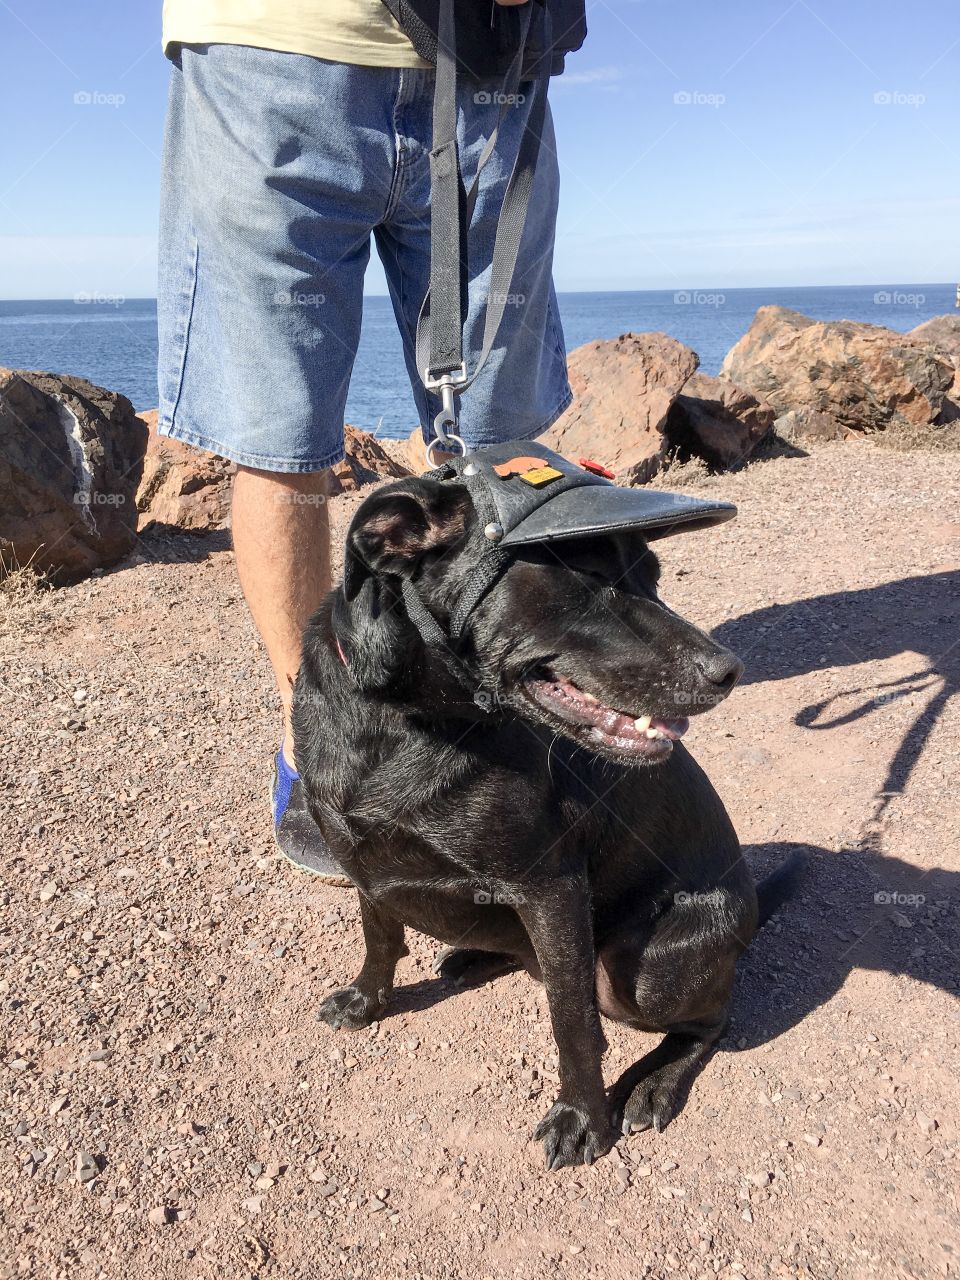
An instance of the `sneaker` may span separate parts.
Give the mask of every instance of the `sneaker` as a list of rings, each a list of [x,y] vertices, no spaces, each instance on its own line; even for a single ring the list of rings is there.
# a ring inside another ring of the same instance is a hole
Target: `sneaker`
[[[326,883],[343,887],[351,887],[353,883],[332,853],[307,808],[298,773],[287,763],[281,748],[275,756],[271,793],[275,838],[278,849],[298,869],[311,873]]]

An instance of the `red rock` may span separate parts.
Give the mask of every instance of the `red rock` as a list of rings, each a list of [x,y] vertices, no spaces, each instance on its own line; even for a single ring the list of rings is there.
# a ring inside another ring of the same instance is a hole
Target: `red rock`
[[[157,410],[151,410],[140,415],[150,432],[142,482],[137,496],[142,528],[153,521],[193,532],[209,532],[229,525],[232,482],[237,466],[222,457],[156,434]],[[394,459],[370,433],[345,425],[346,457],[330,471],[330,496],[354,490],[382,478],[399,478],[410,473],[398,460]]]
[[[411,473],[411,469],[405,466],[388,452],[377,438],[370,433],[346,424],[345,429],[346,456],[342,462],[332,469],[330,479],[330,495],[356,490],[365,484],[384,478],[401,478]]]
[[[713,466],[725,468],[742,464],[772,427],[776,414],[770,405],[758,399],[751,393],[727,381],[697,372],[689,379],[671,409],[667,423],[667,432],[671,445],[684,453],[699,456]]]
[[[828,415],[844,428],[856,431],[882,430],[889,425],[921,426],[933,423],[941,413],[955,373],[951,364],[915,339],[882,327],[848,321],[820,322],[779,306],[760,307],[749,330],[726,355],[720,376],[767,400],[780,414],[802,409]]]
[[[815,440],[842,440],[852,433],[830,415],[805,407],[790,411],[778,417],[775,424],[778,434],[788,441],[800,439]]]
[[[700,363],[697,354],[663,333],[624,334],[616,340],[592,342],[575,350],[569,357],[569,376],[575,399],[570,407],[540,440],[569,458],[590,457],[615,472],[620,483],[642,483],[657,473],[670,445],[665,430],[668,413],[684,385]]]
[[[955,367],[960,367],[960,312],[937,316],[917,326],[909,332],[908,336],[923,343],[950,359]]]
[[[910,331],[909,337],[931,348],[954,366],[954,378],[949,393],[949,402],[945,404],[937,420],[937,424],[943,424],[960,418],[960,312],[935,317]]]
[[[157,409],[138,415],[148,428],[149,434],[142,479],[136,497],[141,529],[152,523],[172,526],[186,531],[205,532],[224,527],[229,521],[231,488],[235,465],[222,457],[157,434]]]
[[[23,371],[0,370],[0,552],[8,568],[31,564],[59,583],[75,581],[97,569],[114,564],[132,549],[136,536],[135,493],[142,469],[147,433],[127,397],[98,387],[81,378]]]

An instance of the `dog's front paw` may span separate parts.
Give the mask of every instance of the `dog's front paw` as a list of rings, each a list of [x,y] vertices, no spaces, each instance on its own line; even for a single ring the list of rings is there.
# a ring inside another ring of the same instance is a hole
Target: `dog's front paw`
[[[609,1150],[613,1143],[614,1134],[607,1118],[598,1123],[583,1109],[561,1102],[556,1102],[537,1127],[534,1137],[543,1142],[548,1170],[552,1170],[567,1166],[589,1164]]]
[[[377,999],[366,996],[355,984],[333,992],[322,1002],[317,1017],[335,1029],[345,1028],[358,1029],[365,1027],[378,1018],[385,1008],[385,1001],[380,993]]]

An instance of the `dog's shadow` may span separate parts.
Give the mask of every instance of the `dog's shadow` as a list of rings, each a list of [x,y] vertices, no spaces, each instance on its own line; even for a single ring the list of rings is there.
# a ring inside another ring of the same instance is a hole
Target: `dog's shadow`
[[[854,968],[910,977],[955,995],[960,987],[960,873],[940,867],[925,869],[867,847],[855,847],[836,852],[815,846],[776,843],[745,848],[745,855],[760,877],[796,851],[805,856],[805,872],[796,893],[757,935],[739,964],[731,1024],[720,1046],[725,1049],[754,1047],[779,1036],[837,994]]]

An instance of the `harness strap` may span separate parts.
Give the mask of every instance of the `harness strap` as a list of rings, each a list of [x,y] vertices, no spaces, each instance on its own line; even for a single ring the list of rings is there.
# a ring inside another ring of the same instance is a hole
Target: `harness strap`
[[[409,619],[417,629],[426,644],[435,646],[448,643],[448,636],[424,604],[412,581],[404,576],[401,588],[405,607]]]

